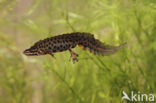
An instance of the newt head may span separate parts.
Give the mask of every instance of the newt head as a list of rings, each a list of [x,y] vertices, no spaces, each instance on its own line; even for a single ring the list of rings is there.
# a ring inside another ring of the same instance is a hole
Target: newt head
[[[34,45],[28,49],[26,49],[23,53],[27,56],[31,56],[44,55],[45,53],[37,46],[39,45]]]

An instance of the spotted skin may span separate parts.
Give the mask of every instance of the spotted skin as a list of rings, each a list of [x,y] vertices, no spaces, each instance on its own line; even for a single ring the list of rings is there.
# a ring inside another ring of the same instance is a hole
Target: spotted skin
[[[74,62],[79,60],[77,58],[78,56],[79,55],[72,51],[72,48],[74,48],[78,45],[81,48],[92,53],[100,55],[108,55],[114,53],[124,46],[126,43],[123,44],[119,46],[112,46],[106,45],[99,41],[100,40],[95,39],[93,35],[89,33],[73,32],[75,33],[72,33],[64,34],[48,38],[41,40],[37,42],[31,47],[30,48],[25,50],[24,53],[24,54],[28,56],[43,55],[49,54],[54,57],[53,53],[60,52],[64,51],[69,50],[71,54],[71,58],[73,61]]]

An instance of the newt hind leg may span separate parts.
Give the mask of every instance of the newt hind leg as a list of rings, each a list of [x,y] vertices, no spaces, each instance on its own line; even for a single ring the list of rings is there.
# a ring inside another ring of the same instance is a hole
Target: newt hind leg
[[[70,59],[72,59],[73,63],[78,62],[78,58],[77,60],[78,55],[79,54],[77,54],[70,49],[69,48],[70,55],[71,53]]]

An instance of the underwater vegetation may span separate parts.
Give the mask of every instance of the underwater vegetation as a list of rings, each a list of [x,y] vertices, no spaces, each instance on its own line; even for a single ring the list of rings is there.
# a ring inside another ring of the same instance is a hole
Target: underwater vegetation
[[[152,94],[156,97],[156,53],[156,0],[78,0],[1,0],[0,3],[0,103],[122,103],[131,103],[131,101],[126,100],[122,100],[123,92],[130,96],[132,92],[139,94],[136,96],[141,96],[141,94]],[[95,38],[104,43],[111,45],[117,46],[125,42],[128,42],[121,50],[109,56],[105,56],[95,55],[88,52],[84,51],[79,48],[74,48],[74,52],[79,53],[78,62],[74,64],[69,61],[70,54],[68,50],[60,53],[55,53],[55,59],[48,55],[28,57],[23,54],[23,51],[36,42],[44,38],[52,37],[66,33],[71,33],[73,32],[87,32],[93,34]]]

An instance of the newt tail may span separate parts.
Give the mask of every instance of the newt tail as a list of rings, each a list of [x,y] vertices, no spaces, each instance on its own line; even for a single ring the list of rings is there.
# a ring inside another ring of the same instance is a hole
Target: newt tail
[[[77,57],[79,55],[72,51],[72,48],[74,48],[78,45],[81,48],[85,50],[95,54],[104,56],[105,55],[109,55],[114,53],[124,46],[127,43],[122,44],[119,46],[112,46],[106,45],[98,40],[94,38],[95,37],[91,34],[89,33],[85,33],[76,32],[72,33],[64,34],[48,38],[41,40],[37,42],[32,46],[28,49],[26,49],[23,53],[28,56],[35,56],[44,55],[48,54],[54,57],[53,53],[60,52],[68,50],[70,51],[71,57],[73,61],[73,62],[78,61]]]

